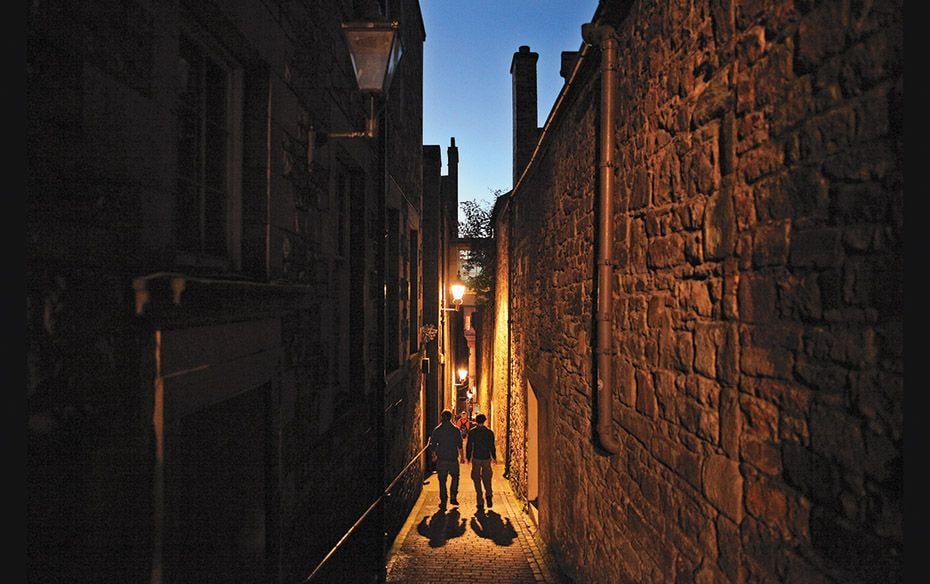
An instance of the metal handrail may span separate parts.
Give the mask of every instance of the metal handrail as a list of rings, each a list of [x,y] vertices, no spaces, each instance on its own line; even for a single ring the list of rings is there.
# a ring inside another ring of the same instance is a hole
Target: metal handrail
[[[414,463],[418,461],[425,451],[429,448],[429,443],[414,456],[386,487],[381,494],[368,508],[340,539],[313,570],[303,581],[305,583],[311,582],[317,573],[342,546],[349,537],[366,518],[382,501],[385,497],[390,495],[390,492],[403,475]]]

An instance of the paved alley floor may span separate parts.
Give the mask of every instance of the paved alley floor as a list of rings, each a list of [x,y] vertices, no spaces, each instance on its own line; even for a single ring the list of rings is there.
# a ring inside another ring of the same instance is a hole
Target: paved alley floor
[[[466,582],[473,584],[559,584],[565,583],[547,562],[536,543],[536,526],[531,517],[522,511],[520,502],[513,495],[507,480],[503,478],[503,464],[494,463],[492,479],[494,506],[481,513],[477,512],[475,489],[470,477],[470,464],[461,465],[462,471],[457,506],[449,505],[444,513],[439,508],[438,480],[435,473],[430,475],[418,500],[389,553],[386,571],[386,583],[391,584],[446,584],[452,582]]]

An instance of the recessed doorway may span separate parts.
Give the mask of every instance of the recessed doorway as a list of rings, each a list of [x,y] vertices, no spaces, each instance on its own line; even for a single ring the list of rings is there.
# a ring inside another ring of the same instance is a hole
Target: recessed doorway
[[[527,461],[527,496],[530,512],[538,525],[539,479],[539,406],[537,396],[532,384],[528,384],[527,401],[527,447],[526,451]]]

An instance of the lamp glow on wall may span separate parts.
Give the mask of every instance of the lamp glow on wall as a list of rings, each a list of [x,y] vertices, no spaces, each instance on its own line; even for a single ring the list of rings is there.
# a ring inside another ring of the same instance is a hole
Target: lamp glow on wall
[[[468,374],[468,370],[464,368],[459,368],[457,371],[459,379],[460,384],[464,383],[466,378]]]
[[[378,129],[376,105],[377,98],[387,92],[399,62],[403,54],[403,45],[399,32],[399,23],[395,21],[355,21],[342,24],[342,29],[350,55],[359,90],[368,96],[368,108],[365,130],[359,131],[324,133],[309,129],[307,157],[308,163],[312,162],[315,148],[324,144],[331,139],[375,138],[378,134]]]
[[[453,298],[453,308],[444,308],[441,310],[448,311],[458,311],[463,302],[464,295],[465,289],[465,285],[459,283],[455,283],[450,286]]]

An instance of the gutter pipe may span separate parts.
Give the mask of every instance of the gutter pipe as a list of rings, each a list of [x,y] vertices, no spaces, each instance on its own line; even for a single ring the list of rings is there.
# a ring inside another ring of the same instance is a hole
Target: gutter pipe
[[[582,35],[586,42],[601,47],[601,78],[599,148],[599,187],[597,195],[598,215],[597,252],[596,317],[596,335],[597,419],[596,430],[601,447],[610,454],[618,454],[621,446],[612,433],[612,299],[613,243],[614,154],[616,145],[615,128],[617,65],[617,42],[615,30],[607,25],[585,24],[582,28]]]
[[[601,85],[599,147],[599,188],[596,196],[599,216],[598,231],[597,283],[596,334],[597,415],[596,430],[601,447],[612,455],[620,452],[620,442],[612,435],[612,363],[611,359],[612,305],[611,275],[613,264],[613,185],[612,174],[614,166],[616,97],[615,90],[617,78],[617,42],[615,29],[611,26],[587,23],[581,26],[584,42],[574,66],[555,103],[539,136],[535,149],[512,190],[511,200],[520,192],[519,188],[539,155],[551,126],[589,53],[590,46],[599,46],[601,50]],[[508,383],[508,400],[510,390]]]

